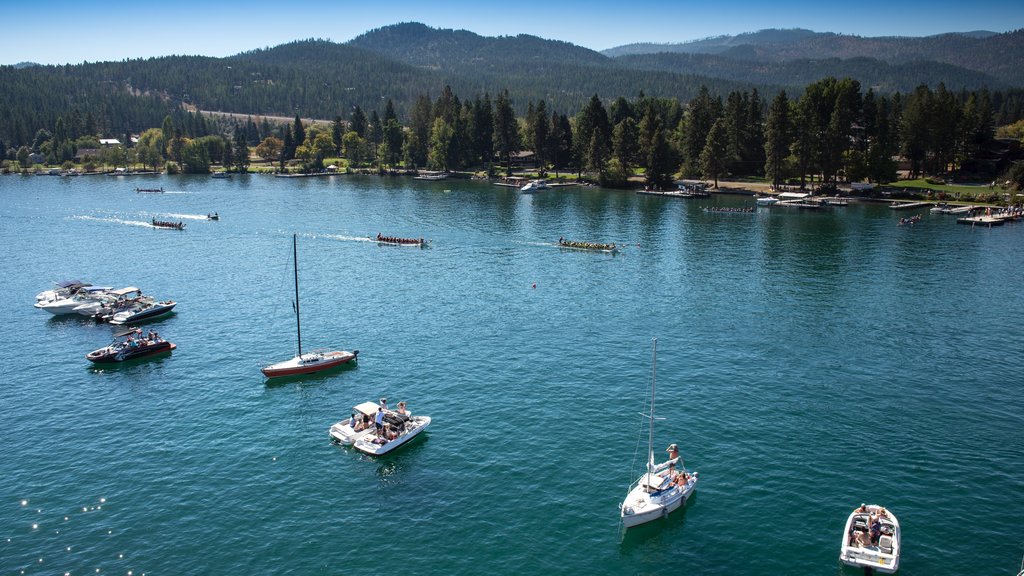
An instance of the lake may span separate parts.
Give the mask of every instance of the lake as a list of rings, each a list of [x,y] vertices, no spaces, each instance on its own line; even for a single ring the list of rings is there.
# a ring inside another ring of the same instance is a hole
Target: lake
[[[0,177],[0,240],[3,246],[0,417],[5,456],[0,462],[0,566],[6,574],[342,574],[354,569],[422,574],[860,574],[837,561],[848,512],[865,501],[889,507],[903,526],[902,574],[1016,574],[1024,549],[1024,403],[1021,351],[1024,345],[1024,230],[1020,223],[992,229],[957,226],[953,217],[927,214],[914,226],[896,226],[903,213],[863,202],[818,213],[764,207],[751,214],[706,214],[702,206],[753,206],[749,196],[683,200],[572,186],[531,195],[481,182],[347,176],[287,179],[253,175],[224,180],[185,176]],[[70,316],[53,317],[32,307],[34,294],[67,277],[144,291],[179,303],[173,316],[147,324],[178,345],[172,355],[115,368],[93,368],[83,355],[108,343],[115,328]],[[642,465],[647,444],[641,416],[651,376],[651,340],[658,337],[656,456],[674,441],[701,481],[687,506],[661,521],[622,532],[617,507]],[[384,396],[434,420],[424,435],[391,455],[375,460],[330,442],[326,431],[356,404]],[[298,234],[303,346],[359,349],[358,365],[304,379],[267,383],[258,368],[295,355],[291,235]],[[617,255],[560,249],[558,238],[619,244]],[[426,249],[380,245],[368,239],[378,233],[430,239]],[[153,229],[151,218],[183,221],[185,231]],[[134,188],[165,188],[162,194],[137,194]]]

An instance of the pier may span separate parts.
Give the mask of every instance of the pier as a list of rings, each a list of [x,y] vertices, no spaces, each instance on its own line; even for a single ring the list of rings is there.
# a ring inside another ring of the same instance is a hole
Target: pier
[[[907,210],[925,207],[929,207],[934,204],[931,202],[896,202],[894,201],[889,207],[894,210]]]

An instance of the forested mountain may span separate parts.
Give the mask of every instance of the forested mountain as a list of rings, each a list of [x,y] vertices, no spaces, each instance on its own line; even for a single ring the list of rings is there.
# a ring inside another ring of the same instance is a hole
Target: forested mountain
[[[1018,64],[1024,59],[1024,29],[998,34],[981,31],[963,34],[953,33],[924,37],[865,37],[827,33],[817,33],[799,30],[764,30],[756,33],[719,37],[678,44],[633,44],[604,51],[604,55],[619,56],[632,54],[668,52],[696,54],[716,54],[726,58],[759,62],[790,62],[796,60],[810,60],[870,58],[891,64],[902,64],[923,62],[943,63],[986,74],[1010,85],[1024,85],[1024,68]]]
[[[986,87],[992,89],[1005,88],[1008,84],[992,76],[953,65],[934,62],[915,62],[892,64],[877,59],[864,57],[846,59],[834,58],[811,60],[794,60],[782,62],[761,62],[710,54],[661,53],[621,56],[614,60],[626,68],[708,76],[756,85],[767,85],[785,80],[786,86],[802,86],[827,76],[856,78],[863,84],[881,92],[907,92],[923,84],[935,84],[938,78],[948,86],[971,89]]]
[[[936,86],[943,82],[949,90],[1019,86],[1005,79],[1024,75],[1024,67],[1019,66],[1024,31],[1007,34],[953,34],[921,39],[893,38],[867,39],[799,30],[772,30],[693,43],[701,54],[666,54],[611,57],[582,47],[528,35],[484,37],[468,31],[436,29],[409,22],[373,30],[343,45],[325,40],[306,40],[223,58],[180,56],[61,66],[0,66],[0,143],[6,147],[30,143],[39,129],[54,130],[58,118],[76,118],[76,128],[95,127],[97,133],[118,137],[159,125],[164,116],[187,110],[210,110],[245,114],[330,119],[348,116],[357,105],[368,113],[381,110],[389,99],[399,119],[407,119],[418,96],[437,97],[447,87],[466,98],[508,90],[513,111],[522,116],[532,102],[545,101],[548,110],[573,115],[595,94],[606,100],[641,94],[686,101],[695,97],[703,86],[716,96],[754,88],[768,96],[784,88],[795,94],[810,82],[828,76],[853,78],[881,93],[909,91],[921,84]],[[914,61],[942,51],[957,62]],[[872,43],[875,56],[851,58],[864,43]],[[998,107],[1001,96],[993,94],[998,118],[1018,118]],[[978,72],[979,66],[996,72]]]
[[[770,44],[792,44],[821,34],[810,30],[797,28],[795,29],[768,29],[735,35],[726,35],[711,37],[679,43],[636,43],[624,45],[601,51],[605,55],[611,57],[640,54],[651,54],[664,52],[694,54],[719,54],[735,47],[742,46],[754,46]]]

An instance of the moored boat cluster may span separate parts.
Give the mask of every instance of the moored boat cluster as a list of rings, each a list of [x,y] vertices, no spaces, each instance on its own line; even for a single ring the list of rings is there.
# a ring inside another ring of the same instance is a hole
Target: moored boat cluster
[[[97,322],[123,326],[156,319],[171,313],[177,304],[173,299],[159,301],[150,296],[144,295],[140,289],[133,286],[117,289],[107,286],[100,287],[78,280],[58,282],[55,288],[37,293],[35,307],[55,315],[69,315],[74,314],[90,318]],[[86,358],[94,362],[119,362],[173,350],[175,346],[152,333],[145,338],[138,338],[136,327],[116,332],[112,344],[88,354]]]

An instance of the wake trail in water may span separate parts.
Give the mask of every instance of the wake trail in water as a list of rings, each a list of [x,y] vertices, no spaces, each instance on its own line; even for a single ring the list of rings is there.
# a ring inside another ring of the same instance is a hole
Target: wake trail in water
[[[152,228],[153,226],[151,222],[131,220],[126,220],[118,218],[106,217],[80,216],[72,216],[68,219],[88,221],[114,223],[135,226]]]
[[[324,238],[341,241],[360,242],[375,242],[377,241],[367,236],[353,236],[334,234],[303,234],[304,237],[315,238]]]
[[[203,214],[188,214],[166,213],[165,216],[176,219],[201,220],[206,220],[208,219],[207,215]]]

